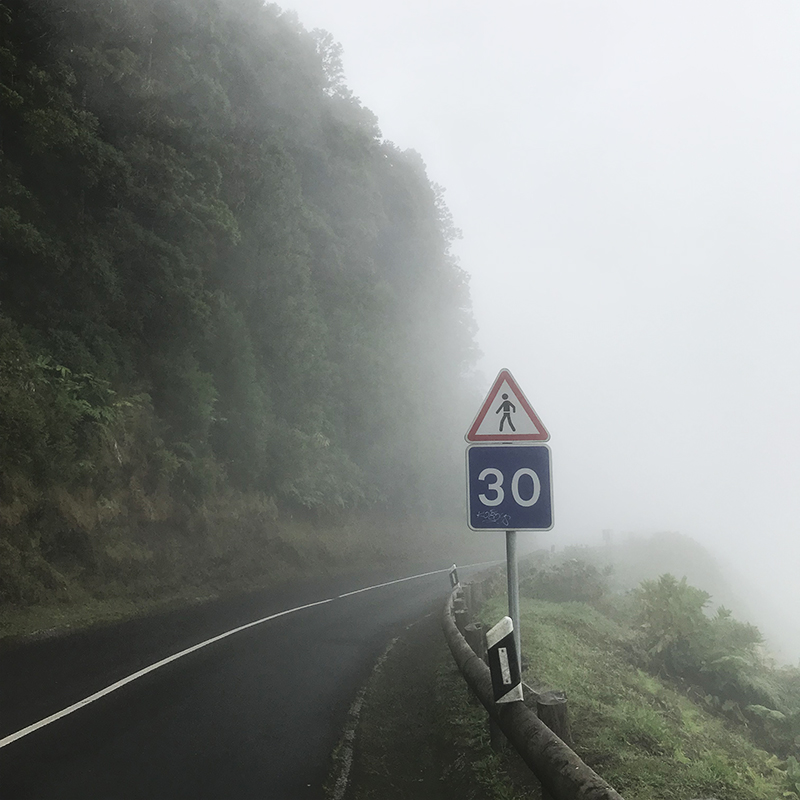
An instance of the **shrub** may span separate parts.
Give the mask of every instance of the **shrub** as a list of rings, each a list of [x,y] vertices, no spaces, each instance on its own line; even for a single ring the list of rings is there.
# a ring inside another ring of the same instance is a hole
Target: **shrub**
[[[728,609],[721,606],[713,617],[706,616],[705,610],[711,595],[665,573],[657,581],[644,581],[634,593],[639,643],[648,667],[655,672],[683,679],[702,690],[707,703],[713,707],[750,721],[771,742],[777,741],[788,726],[778,688],[763,660],[760,649],[762,637],[756,626],[735,620]]]
[[[635,622],[638,627],[639,641],[645,652],[651,668],[675,676],[695,675],[699,673],[702,662],[703,639],[708,629],[709,622],[703,611],[710,600],[709,594],[687,584],[685,577],[679,582],[673,575],[664,574],[657,580],[644,580],[634,593],[636,608]]]
[[[595,566],[578,559],[571,559],[555,565],[533,570],[520,580],[520,593],[534,599],[547,600],[555,602],[597,602],[607,593],[610,568],[599,570]]]

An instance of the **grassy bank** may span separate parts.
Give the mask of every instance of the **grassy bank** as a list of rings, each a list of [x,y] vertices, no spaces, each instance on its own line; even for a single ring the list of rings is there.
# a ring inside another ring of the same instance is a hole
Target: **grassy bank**
[[[631,631],[581,602],[556,603],[522,598],[521,605],[522,640],[526,661],[525,680],[533,686],[564,690],[569,698],[572,731],[577,753],[628,800],[669,800],[694,797],[718,797],[727,800],[771,800],[791,796],[784,762],[754,745],[745,730],[690,699],[671,683],[648,674],[632,662]],[[497,596],[484,608],[483,617],[489,624],[506,614],[505,596]]]
[[[86,558],[42,563],[10,557],[0,549],[0,567],[5,583],[20,589],[0,603],[0,639],[52,632],[118,620],[172,607],[208,600],[223,594],[274,586],[327,574],[341,574],[376,567],[440,559],[445,565],[451,545],[444,526],[437,526],[435,536],[412,519],[393,519],[383,514],[351,514],[336,521],[268,516],[255,507],[239,507],[237,514],[223,508],[198,511],[192,531],[165,529],[145,533],[130,529],[116,541],[107,531],[101,532]]]
[[[553,602],[522,597],[521,614],[526,682],[538,689],[561,689],[568,695],[574,747],[578,755],[628,800],[687,800],[691,798],[718,798],[726,800],[772,800],[798,798],[792,759],[785,760],[759,747],[753,729],[734,716],[715,708],[685,682],[654,675],[641,666],[635,629],[582,602]],[[354,731],[353,760],[346,800],[369,800],[380,798],[496,798],[539,797],[541,788],[513,752],[499,755],[490,749],[486,711],[471,702],[467,688],[448,651],[438,623],[439,608],[431,616],[402,633],[370,679],[360,704],[360,717]],[[487,603],[479,616],[489,626],[507,613],[504,591]],[[340,775],[341,752],[333,775]]]

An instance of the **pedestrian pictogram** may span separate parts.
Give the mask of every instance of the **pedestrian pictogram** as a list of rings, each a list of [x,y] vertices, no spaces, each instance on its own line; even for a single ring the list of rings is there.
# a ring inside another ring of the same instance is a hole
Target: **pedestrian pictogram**
[[[516,432],[516,430],[511,419],[511,414],[516,412],[516,407],[508,398],[508,394],[504,393],[502,396],[504,402],[499,406],[495,413],[504,412],[500,422],[499,432],[503,432],[503,426],[507,420],[512,431]]]
[[[549,440],[549,434],[510,372],[504,368],[498,375],[469,430],[465,437],[468,442],[544,442]]]

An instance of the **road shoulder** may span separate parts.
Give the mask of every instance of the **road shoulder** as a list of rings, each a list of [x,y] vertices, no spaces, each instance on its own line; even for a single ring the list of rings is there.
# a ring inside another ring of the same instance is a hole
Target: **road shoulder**
[[[389,646],[351,709],[350,720],[337,750],[327,788],[329,800],[389,800],[413,797],[418,800],[518,798],[540,797],[538,783],[513,752],[499,755],[490,750],[486,711],[470,701],[467,688],[448,651],[439,623],[441,609],[438,605],[425,616],[405,629]]]

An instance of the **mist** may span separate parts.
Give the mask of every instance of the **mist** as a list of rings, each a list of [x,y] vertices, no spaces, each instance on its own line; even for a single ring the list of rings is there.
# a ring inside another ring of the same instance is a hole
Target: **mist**
[[[287,2],[307,28],[327,28],[342,45],[347,84],[379,118],[384,137],[423,154],[430,178],[446,187],[446,200],[464,237],[456,246],[462,267],[469,273],[482,357],[478,382],[486,391],[500,367],[510,368],[552,435],[556,526],[541,542],[600,542],[602,528],[625,534],[677,531],[700,542],[720,560],[773,652],[784,661],[800,659],[798,566],[800,503],[800,317],[796,311],[800,287],[800,191],[800,9],[792,2],[642,5],[635,3],[507,3],[488,14],[484,3],[412,1],[388,14],[364,0]]]

